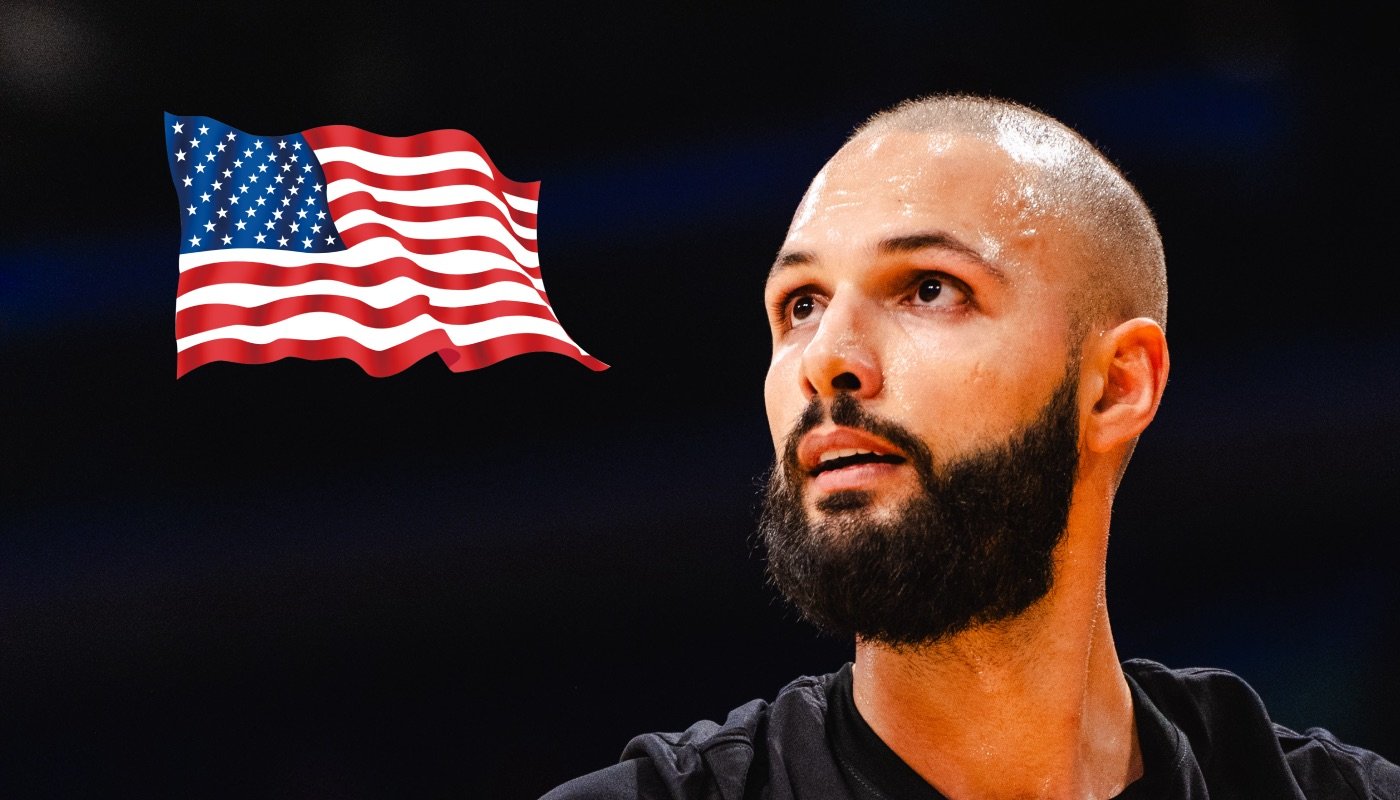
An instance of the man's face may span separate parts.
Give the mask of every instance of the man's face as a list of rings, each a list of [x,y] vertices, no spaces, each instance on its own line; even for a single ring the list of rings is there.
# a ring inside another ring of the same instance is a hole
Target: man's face
[[[1035,206],[1035,192],[1015,163],[997,147],[967,138],[897,132],[863,138],[845,147],[819,175],[799,208],[765,292],[773,338],[773,356],[764,392],[785,495],[771,487],[765,526],[775,522],[773,501],[786,502],[789,525],[800,518],[811,538],[837,550],[851,550],[841,538],[883,535],[909,527],[920,512],[954,505],[970,494],[947,493],[947,485],[980,486],[983,494],[1014,492],[1020,478],[1036,476],[1053,462],[1069,465],[1070,478],[999,506],[1013,510],[1034,506],[1062,529],[1077,460],[1078,372],[1069,362],[1069,288],[1074,282],[1063,232]],[[982,519],[965,520],[973,531],[1026,526],[1001,514],[993,501]],[[929,540],[968,535],[945,529]]]

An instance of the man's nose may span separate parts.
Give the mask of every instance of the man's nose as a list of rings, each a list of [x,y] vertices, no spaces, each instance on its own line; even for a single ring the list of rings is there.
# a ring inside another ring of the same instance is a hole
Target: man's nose
[[[830,398],[838,392],[847,392],[865,399],[878,395],[882,387],[881,366],[873,338],[873,316],[859,300],[836,297],[830,302],[818,323],[818,329],[804,350],[802,358],[802,378],[804,395],[808,398],[815,396]]]

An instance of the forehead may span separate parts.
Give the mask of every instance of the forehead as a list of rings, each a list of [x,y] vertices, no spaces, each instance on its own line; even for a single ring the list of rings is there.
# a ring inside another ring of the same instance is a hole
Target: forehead
[[[1042,246],[1048,234],[1046,210],[1039,201],[1035,168],[1013,158],[1002,146],[965,134],[893,131],[863,136],[844,146],[814,179],[796,212],[783,250],[810,252],[819,258],[851,248],[867,248],[884,239],[933,230],[955,237],[991,262],[1020,261]]]

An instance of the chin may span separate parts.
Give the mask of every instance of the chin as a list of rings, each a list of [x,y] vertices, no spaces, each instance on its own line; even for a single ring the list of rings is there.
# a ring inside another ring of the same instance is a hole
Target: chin
[[[865,511],[869,512],[874,510],[874,496],[872,492],[865,490],[856,490],[849,489],[837,491],[824,495],[815,502],[815,509],[821,513],[830,514],[858,511]]]

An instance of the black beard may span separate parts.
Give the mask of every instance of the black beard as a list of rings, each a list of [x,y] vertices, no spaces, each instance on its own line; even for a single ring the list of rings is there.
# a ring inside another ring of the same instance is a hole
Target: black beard
[[[829,410],[834,424],[873,433],[900,449],[918,473],[923,491],[885,520],[873,518],[871,493],[855,489],[832,493],[818,502],[821,519],[809,519],[802,498],[803,475],[796,454],[800,438],[823,421],[823,404],[815,397],[787,439],[782,460],[768,474],[758,533],[768,552],[768,578],[806,619],[830,634],[855,636],[898,648],[931,644],[975,627],[1017,617],[1046,595],[1053,582],[1053,551],[1064,535],[1078,462],[1077,358],[1071,358],[1069,372],[1034,421],[1012,437],[936,468],[928,445],[900,425],[871,416],[849,393],[838,393]]]

